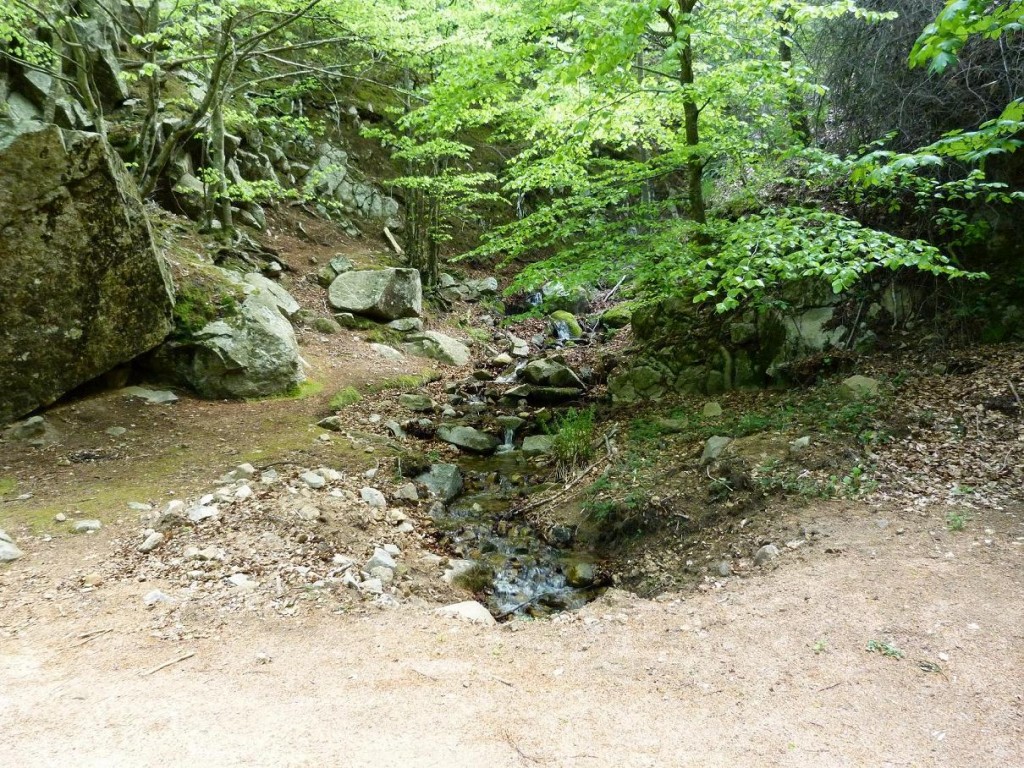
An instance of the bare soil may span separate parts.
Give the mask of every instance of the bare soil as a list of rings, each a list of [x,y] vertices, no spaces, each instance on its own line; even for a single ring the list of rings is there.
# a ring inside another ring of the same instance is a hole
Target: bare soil
[[[148,406],[112,392],[84,396],[46,412],[59,434],[50,446],[0,445],[0,525],[18,541],[26,556],[0,572],[0,765],[35,766],[639,766],[1024,766],[1024,493],[972,509],[963,531],[949,530],[945,489],[934,498],[896,493],[862,501],[773,504],[768,510],[781,552],[778,559],[727,578],[706,577],[698,588],[645,600],[615,589],[578,612],[483,628],[436,615],[438,604],[458,599],[429,569],[413,570],[415,581],[398,601],[382,602],[311,590],[289,611],[200,603],[145,606],[143,594],[174,585],[141,574],[119,577],[113,564],[140,526],[127,501],[158,503],[211,489],[219,475],[242,461],[334,466],[355,475],[376,466],[382,447],[367,420],[371,412],[389,412],[397,391],[370,394],[349,414],[355,438],[324,441],[313,423],[327,414],[330,395],[346,385],[372,392],[374,383],[428,367],[375,358],[357,332],[329,336],[301,330],[307,362],[322,390],[301,399],[245,403],[203,402],[186,396],[170,406]],[[330,254],[315,230],[302,239],[282,224],[274,238],[291,266],[294,290],[307,307],[319,296],[302,277]],[[365,551],[386,538],[379,523],[343,527],[352,551]],[[422,530],[401,540],[405,562],[431,562],[430,537]],[[103,519],[99,534],[70,536],[56,514]],[[787,547],[784,531],[814,531]],[[113,425],[128,429],[118,437],[104,431]]]

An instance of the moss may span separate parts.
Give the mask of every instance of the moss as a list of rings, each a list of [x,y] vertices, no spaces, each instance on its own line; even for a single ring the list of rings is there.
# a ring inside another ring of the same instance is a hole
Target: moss
[[[229,290],[222,284],[217,284],[207,278],[179,287],[173,312],[175,325],[174,338],[186,340],[191,338],[209,323],[215,320],[238,315],[241,295]]]
[[[14,492],[17,487],[17,482],[14,478],[4,477],[0,477],[0,496],[6,495]]]
[[[385,344],[390,346],[394,346],[401,343],[404,339],[401,333],[385,326],[377,326],[365,334],[364,338],[366,342]]]
[[[333,411],[339,411],[361,400],[361,394],[353,387],[349,386],[342,389],[335,393],[329,402],[329,408]]]
[[[319,393],[323,390],[323,383],[312,379],[307,379],[302,382],[288,391],[280,394],[267,397],[255,398],[251,398],[250,401],[295,400],[301,400]]]
[[[331,335],[337,333],[340,329],[340,327],[336,321],[322,317],[318,317],[313,320],[312,325],[313,329],[321,333]]]

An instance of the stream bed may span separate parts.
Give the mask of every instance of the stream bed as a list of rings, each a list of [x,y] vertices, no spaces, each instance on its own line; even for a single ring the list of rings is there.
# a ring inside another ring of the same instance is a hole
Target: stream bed
[[[513,506],[547,487],[533,476],[536,468],[527,463],[521,452],[515,451],[484,458],[467,458],[459,462],[465,491],[443,508],[438,504],[432,516],[446,549],[462,559],[453,563],[454,573],[463,573],[462,583],[484,594],[487,607],[497,618],[518,614],[537,616],[578,608],[598,596],[602,590],[594,559],[572,548],[574,532],[568,527],[555,527],[545,537],[526,521],[508,515]]]

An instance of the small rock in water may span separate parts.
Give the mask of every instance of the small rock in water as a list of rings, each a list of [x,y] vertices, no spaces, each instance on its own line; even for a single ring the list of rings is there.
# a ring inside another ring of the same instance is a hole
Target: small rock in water
[[[308,486],[312,489],[317,490],[323,488],[326,483],[325,479],[319,474],[308,470],[300,475],[300,479]]]
[[[382,509],[386,509],[387,505],[386,499],[383,493],[377,489],[369,487],[365,487],[360,490],[360,495],[363,501],[373,508]]]
[[[760,566],[777,558],[780,553],[778,547],[773,544],[767,544],[758,549],[754,556],[754,564]]]
[[[89,533],[99,531],[102,527],[101,521],[94,519],[89,519],[85,520],[81,520],[74,523],[72,529],[74,533]]]
[[[154,532],[147,536],[143,543],[138,547],[138,551],[142,553],[150,553],[162,544],[165,539],[165,534],[158,532]]]
[[[494,626],[497,622],[487,608],[477,601],[466,601],[442,607],[435,611],[439,615],[457,619],[471,623],[488,626]]]

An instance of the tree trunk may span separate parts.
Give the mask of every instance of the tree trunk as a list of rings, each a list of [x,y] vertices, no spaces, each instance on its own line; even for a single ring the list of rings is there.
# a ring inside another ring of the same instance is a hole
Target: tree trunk
[[[795,83],[790,80],[786,84],[788,105],[787,105],[789,121],[792,130],[802,144],[806,144],[810,137],[810,131],[803,99]],[[793,48],[791,35],[793,31],[793,16],[791,6],[787,5],[778,14],[779,26],[779,58],[785,75],[791,78],[793,67]]]
[[[221,225],[221,238],[228,241],[233,239],[234,233],[231,203],[228,191],[225,149],[225,135],[222,99],[218,99],[214,104],[211,116],[211,163],[216,174],[213,186],[213,203],[217,218]]]
[[[684,125],[686,145],[692,149],[687,164],[688,198],[690,217],[699,224],[706,224],[706,210],[703,189],[703,174],[704,162],[697,152],[700,143],[699,130],[699,109],[694,98],[693,88],[695,81],[693,66],[693,49],[691,32],[687,31],[676,38],[680,44],[679,59],[679,80],[683,88]],[[678,0],[680,17],[676,24],[683,23],[689,30],[689,18],[684,18],[691,14],[696,4],[696,0]]]

